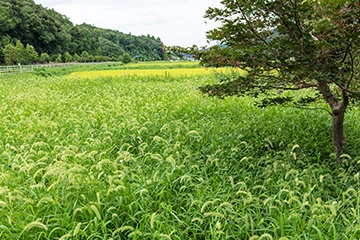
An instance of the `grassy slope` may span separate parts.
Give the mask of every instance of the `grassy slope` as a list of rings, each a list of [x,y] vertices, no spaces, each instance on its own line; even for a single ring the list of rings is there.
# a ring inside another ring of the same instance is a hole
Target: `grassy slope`
[[[247,239],[258,236],[262,239],[358,239],[360,235],[360,189],[357,152],[359,141],[358,112],[348,111],[346,126],[352,160],[345,158],[342,166],[334,166],[331,155],[330,120],[326,112],[306,111],[288,108],[276,108],[260,109],[253,107],[251,99],[241,98],[215,99],[203,97],[195,88],[213,80],[200,77],[163,79],[151,77],[136,79],[109,78],[86,80],[69,80],[63,77],[44,78],[25,75],[2,78],[0,84],[1,111],[0,117],[0,239],[7,239],[88,239]]]

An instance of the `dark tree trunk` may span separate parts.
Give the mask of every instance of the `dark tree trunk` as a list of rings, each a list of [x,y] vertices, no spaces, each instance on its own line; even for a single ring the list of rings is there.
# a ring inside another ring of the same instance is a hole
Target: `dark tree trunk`
[[[337,160],[340,161],[340,156],[345,152],[346,138],[345,139],[344,129],[343,125],[346,106],[343,102],[339,102],[339,103],[334,104],[330,107],[332,107],[332,131],[334,148],[336,155]]]
[[[346,139],[344,132],[344,127],[343,127],[345,111],[347,107],[349,102],[349,98],[344,88],[340,88],[342,95],[342,101],[339,100],[331,90],[327,82],[319,81],[318,84],[318,88],[324,98],[331,108],[332,112],[331,111],[332,117],[332,130],[334,150],[336,155],[337,160],[339,163],[341,155],[345,152]]]

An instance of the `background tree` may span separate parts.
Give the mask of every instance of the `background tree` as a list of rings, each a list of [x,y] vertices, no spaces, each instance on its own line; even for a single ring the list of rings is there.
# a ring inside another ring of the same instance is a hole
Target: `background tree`
[[[72,61],[73,59],[73,58],[69,52],[65,52],[64,57],[64,61],[67,63]]]
[[[76,62],[80,62],[81,60],[81,58],[76,52],[73,57],[73,61]]]
[[[149,59],[163,59],[164,56],[163,51],[164,45],[160,39],[152,36],[136,36],[129,34],[125,34],[115,30],[103,29],[87,24],[75,25],[65,16],[52,9],[48,9],[42,6],[37,4],[32,0],[2,0],[0,3],[0,53],[2,53],[5,45],[20,40],[24,45],[29,44],[33,46],[38,53],[46,52],[52,56],[68,52],[72,55],[87,51],[90,55],[97,56],[103,56],[115,59],[126,51],[133,55],[140,55]],[[0,63],[4,63],[4,55],[0,54]]]
[[[17,52],[15,48],[12,44],[8,44],[4,47],[3,52],[5,63],[5,64],[10,65],[16,64],[17,58]]]
[[[50,62],[50,58],[49,53],[48,55],[45,51],[44,53],[41,53],[39,59],[40,62],[43,63],[48,63]]]
[[[80,56],[81,60],[81,62],[88,62],[89,60],[89,53],[87,51],[83,51]]]
[[[24,47],[23,43],[19,40],[17,40],[15,45],[16,55],[16,61],[15,59],[16,63],[18,63],[25,64],[25,60],[24,56],[25,54]]]
[[[26,64],[30,64],[35,62],[38,61],[39,56],[38,55],[38,54],[33,46],[29,44],[27,44],[24,50],[23,57],[22,63],[23,61]]]
[[[131,62],[132,60],[132,58],[129,53],[127,53],[123,54],[123,56],[121,57],[121,61],[125,64],[127,64]]]
[[[0,32],[4,32],[15,27],[16,23],[17,22],[13,20],[13,11],[11,3],[6,1],[1,1],[0,4]]]
[[[88,58],[88,62],[93,62],[94,60],[94,56],[90,54],[89,54]]]
[[[309,96],[301,98],[296,104],[300,106],[318,99],[325,100],[329,107],[332,118],[332,132],[335,151],[338,159],[345,149],[345,138],[343,126],[344,116],[351,99],[358,99],[360,95],[359,67],[360,39],[360,1],[342,0],[270,0],[222,0],[223,8],[208,8],[205,17],[222,23],[222,26],[208,32],[208,39],[218,41],[219,45],[201,53],[202,63],[211,66],[230,66],[243,68],[248,70],[248,75],[244,77],[227,78],[224,82],[211,86],[206,86],[200,89],[212,96],[237,95],[250,94],[256,96],[261,93],[270,96],[263,100],[262,105],[276,104],[290,101],[294,102],[294,98],[278,96],[273,97],[276,92],[307,89],[312,89]]]
[[[61,54],[57,54],[55,57],[55,62],[58,63],[62,63],[63,62],[62,55]]]

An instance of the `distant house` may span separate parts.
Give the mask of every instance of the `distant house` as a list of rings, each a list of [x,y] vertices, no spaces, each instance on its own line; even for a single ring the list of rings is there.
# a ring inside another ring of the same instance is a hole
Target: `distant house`
[[[182,56],[184,60],[191,61],[195,61],[195,59],[194,55],[189,54],[185,53],[182,53]]]
[[[178,61],[182,60],[191,61],[195,61],[195,59],[193,55],[185,53],[181,53],[175,54],[175,53],[171,51],[169,52],[168,53],[168,59],[171,61]]]
[[[168,59],[171,61],[180,61],[181,60],[180,57],[172,52],[169,52],[168,55]]]

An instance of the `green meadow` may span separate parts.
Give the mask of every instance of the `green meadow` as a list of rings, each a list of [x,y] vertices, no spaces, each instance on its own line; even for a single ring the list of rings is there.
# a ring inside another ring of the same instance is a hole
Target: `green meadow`
[[[180,240],[231,239],[250,239],[254,240],[287,239],[360,239],[360,113],[356,106],[346,113],[345,128],[348,142],[347,153],[338,165],[333,153],[331,134],[331,116],[324,110],[315,111],[285,107],[257,108],[254,104],[256,100],[245,97],[211,98],[201,94],[197,87],[217,81],[215,75],[181,76],[126,76],[74,79],[67,78],[71,72],[80,69],[66,68],[60,69],[44,69],[31,74],[0,75],[0,239],[176,239]],[[181,65],[177,64],[156,63],[129,67],[133,69],[194,68],[195,64]],[[127,67],[111,65],[96,70],[118,69]]]

